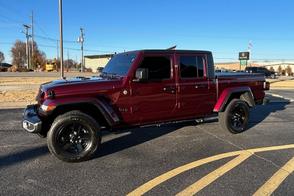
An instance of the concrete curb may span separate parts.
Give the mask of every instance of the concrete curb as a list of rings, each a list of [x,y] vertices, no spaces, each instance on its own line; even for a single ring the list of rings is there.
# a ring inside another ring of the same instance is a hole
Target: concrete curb
[[[284,99],[282,100],[274,100],[269,98],[270,102],[290,102],[290,103],[294,102],[294,99],[289,98],[282,96],[278,94],[272,93],[268,93],[266,94],[279,99]]]

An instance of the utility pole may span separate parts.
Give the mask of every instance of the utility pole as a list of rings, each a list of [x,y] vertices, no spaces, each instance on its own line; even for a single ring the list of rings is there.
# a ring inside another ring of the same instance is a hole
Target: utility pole
[[[32,43],[31,48],[32,50],[31,55],[31,60],[32,58],[31,62],[34,69],[34,65],[33,62],[34,64],[33,58],[34,60],[34,14],[32,10],[31,21],[31,35],[32,41],[31,45]]]
[[[69,68],[69,50],[67,50],[67,72]]]
[[[78,39],[78,41],[81,45],[81,72],[84,72],[84,50],[83,46],[84,40],[84,30],[81,26],[80,31],[80,35]]]
[[[56,62],[59,58],[59,40],[57,40],[56,50],[57,48]]]
[[[59,0],[59,22],[60,38],[60,62],[61,74],[61,78],[64,79],[64,74],[63,59],[63,23],[62,8],[62,0]]]
[[[29,39],[30,35],[29,34],[29,30],[30,26],[25,24],[23,26],[25,29],[24,33],[26,36],[26,51],[27,65],[28,70],[30,67],[30,57],[29,53],[30,55],[29,48]]]

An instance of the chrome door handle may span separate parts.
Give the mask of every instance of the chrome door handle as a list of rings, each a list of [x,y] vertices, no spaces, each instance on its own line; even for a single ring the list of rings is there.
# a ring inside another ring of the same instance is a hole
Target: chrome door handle
[[[195,85],[194,87],[195,89],[202,88],[207,88],[207,85],[203,84],[198,84],[200,85]]]
[[[175,92],[175,88],[171,87],[165,87],[164,86],[163,91],[166,92],[174,94]]]

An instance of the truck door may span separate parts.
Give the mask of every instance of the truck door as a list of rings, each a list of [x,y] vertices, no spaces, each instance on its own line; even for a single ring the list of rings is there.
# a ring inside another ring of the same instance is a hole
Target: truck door
[[[179,100],[178,107],[179,111],[178,114],[185,117],[196,117],[206,115],[212,113],[215,100],[215,85],[212,85],[212,81],[207,78],[206,70],[207,66],[206,54],[177,54],[178,73],[179,95]]]
[[[145,54],[143,57],[141,62],[137,68],[148,68],[148,80],[143,82],[131,81],[132,97],[132,105],[133,113],[139,120],[141,124],[159,121],[170,119],[173,115],[176,108],[176,91],[174,74],[173,67],[173,55]]]

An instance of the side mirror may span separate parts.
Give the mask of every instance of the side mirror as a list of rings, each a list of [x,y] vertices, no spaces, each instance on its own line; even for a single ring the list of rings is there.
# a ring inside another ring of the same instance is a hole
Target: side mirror
[[[140,82],[141,81],[147,81],[148,79],[148,69],[146,68],[139,68],[136,70],[135,77],[134,81]]]

